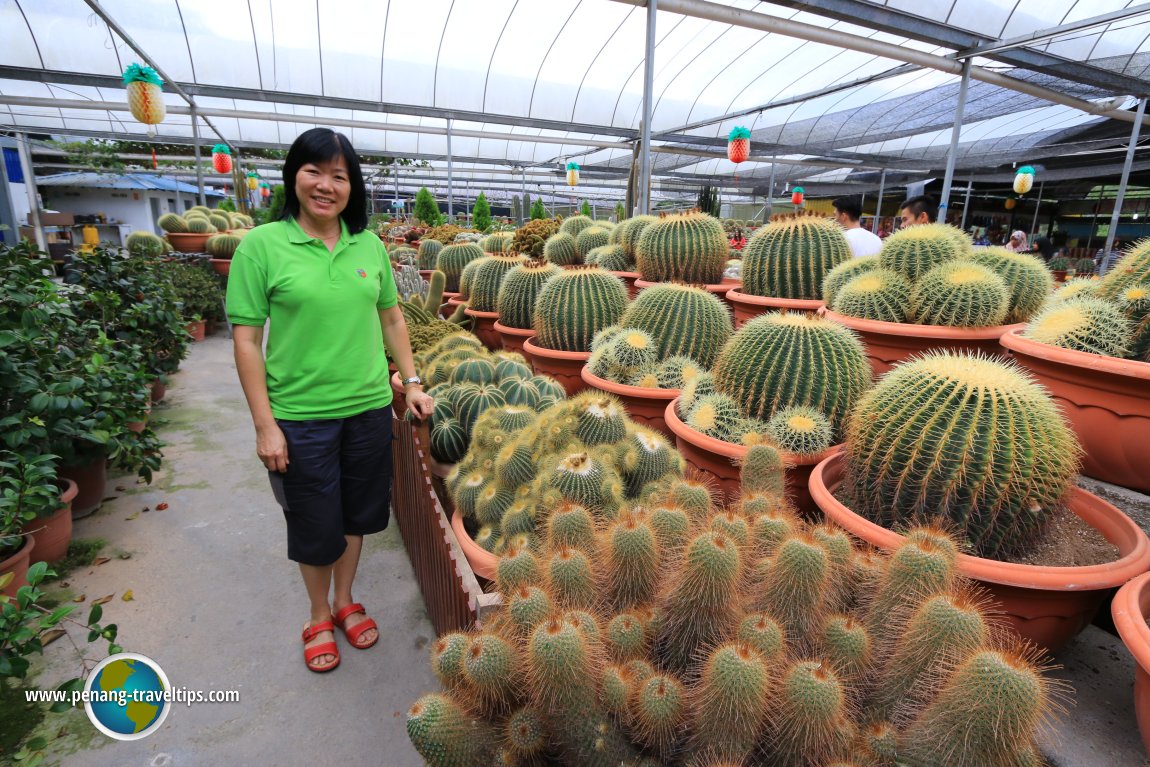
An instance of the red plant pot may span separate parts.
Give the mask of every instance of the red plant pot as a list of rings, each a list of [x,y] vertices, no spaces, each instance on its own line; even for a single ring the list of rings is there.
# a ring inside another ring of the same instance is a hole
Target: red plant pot
[[[1135,712],[1144,748],[1150,755],[1150,628],[1146,622],[1150,617],[1150,573],[1146,573],[1131,580],[1119,589],[1112,602],[1111,609],[1114,624],[1123,642],[1136,661],[1134,685],[1134,696]]]
[[[728,291],[725,296],[733,311],[736,329],[740,328],[748,321],[767,312],[779,310],[799,311],[815,313],[825,305],[821,299],[809,300],[754,296],[736,288]]]
[[[390,377],[390,383],[393,393],[392,406],[396,418],[403,418],[407,410],[404,387],[401,382],[400,376],[397,371]]]
[[[474,310],[469,307],[464,310],[466,315],[472,318],[470,332],[476,336],[490,351],[497,351],[503,348],[500,334],[495,330],[494,326],[499,317],[498,312],[491,312]]]
[[[590,352],[571,352],[548,349],[534,344],[531,337],[524,342],[522,352],[530,363],[535,373],[552,377],[563,386],[568,396],[573,396],[587,388],[581,374],[583,368],[590,356]]]
[[[609,273],[621,279],[627,287],[629,299],[633,300],[638,295],[639,289],[636,283],[640,279],[641,275],[637,272],[610,271]]]
[[[741,490],[740,470],[737,464],[745,458],[749,448],[715,439],[693,429],[683,422],[677,414],[678,397],[667,405],[665,411],[665,421],[675,438],[678,450],[691,466],[715,479],[725,496],[732,498],[737,497]],[[808,490],[808,481],[814,467],[837,450],[840,446],[833,446],[826,451],[808,457],[785,453],[781,454],[787,466],[785,474],[785,492],[804,516],[811,516],[818,510]]]
[[[206,242],[215,233],[172,233],[170,232],[165,235],[168,240],[176,251],[186,253],[202,253]]]
[[[189,322],[185,327],[185,331],[192,337],[193,342],[200,342],[205,340],[206,334],[206,323],[202,320]]]
[[[78,486],[77,494],[72,500],[72,519],[82,519],[98,510],[103,500],[107,478],[107,461],[103,455],[85,465],[79,466],[63,466],[58,469],[58,477],[71,480]]]
[[[494,581],[497,573],[498,557],[477,545],[466,531],[460,514],[457,512],[452,514],[451,525],[467,560],[475,575],[490,581]]]
[[[30,563],[41,561],[53,563],[61,559],[66,555],[72,536],[73,521],[72,514],[72,503],[78,492],[78,485],[70,479],[62,479],[63,488],[60,494],[60,507],[50,516],[36,519],[24,526],[23,532],[36,541],[36,556]]]
[[[161,402],[166,395],[166,386],[160,378],[157,378],[153,380],[150,391],[150,400],[152,404],[157,404]]]
[[[665,415],[667,404],[679,396],[680,390],[639,387],[621,384],[599,377],[590,372],[586,365],[581,372],[582,379],[588,386],[613,395],[619,398],[632,419],[650,428],[657,430],[673,440],[675,435],[667,425]]]
[[[31,554],[35,546],[35,542],[33,538],[25,536],[21,548],[0,562],[0,575],[11,573],[15,576],[0,592],[10,598],[15,599],[19,588],[27,584],[27,572],[31,563]]]
[[[1051,567],[1009,563],[962,554],[958,558],[960,573],[979,582],[999,605],[1008,623],[1023,637],[1052,652],[1061,648],[1088,625],[1110,591],[1150,568],[1150,540],[1136,524],[1114,506],[1075,486],[1067,496],[1069,509],[1118,548],[1121,558],[1105,564],[1077,567]],[[905,538],[854,513],[834,496],[846,467],[845,457],[841,452],[827,458],[814,468],[810,480],[810,492],[815,502],[826,517],[862,540],[879,548],[890,550],[901,544]]]
[[[229,275],[230,269],[231,259],[226,259],[210,258],[209,261],[213,270],[218,274],[225,277]]]
[[[524,342],[536,333],[533,328],[523,329],[506,326],[497,320],[492,327],[500,336],[502,347],[505,351],[512,352],[523,353]]]
[[[1026,338],[1016,329],[1003,334],[1001,343],[1023,367],[1027,368],[1050,393],[1069,420],[1085,452],[1082,474],[1150,494],[1150,363],[1114,358],[1052,346]]]
[[[855,331],[863,341],[873,374],[876,378],[887,372],[896,364],[921,353],[936,350],[979,352],[994,357],[1005,357],[1006,353],[999,340],[1004,333],[1025,326],[1020,324],[979,328],[961,328],[868,320],[842,315],[825,309],[824,316]]]

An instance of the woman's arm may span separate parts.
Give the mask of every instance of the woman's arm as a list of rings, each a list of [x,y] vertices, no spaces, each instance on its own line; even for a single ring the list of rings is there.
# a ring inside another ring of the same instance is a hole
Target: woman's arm
[[[234,357],[239,377],[252,417],[257,439],[257,454],[269,471],[286,472],[289,461],[286,442],[282,432],[273,416],[267,391],[265,362],[262,349],[263,327],[240,325],[233,325]]]
[[[402,311],[396,306],[379,310],[379,315],[384,341],[395,362],[402,380],[416,375],[407,327]],[[431,415],[434,405],[432,398],[425,394],[419,384],[409,384],[404,387],[407,404],[423,420]]]

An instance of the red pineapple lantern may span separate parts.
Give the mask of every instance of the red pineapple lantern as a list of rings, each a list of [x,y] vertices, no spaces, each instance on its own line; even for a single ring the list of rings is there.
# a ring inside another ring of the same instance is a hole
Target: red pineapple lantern
[[[736,126],[729,132],[728,141],[727,154],[730,161],[737,164],[747,160],[750,152],[750,143],[751,133],[747,128],[740,126]]]
[[[232,170],[232,159],[228,145],[222,143],[214,145],[212,152],[212,158],[213,166],[217,173],[224,174],[229,174]]]
[[[802,206],[804,199],[804,189],[801,187],[795,187],[792,191],[792,204],[796,206]]]

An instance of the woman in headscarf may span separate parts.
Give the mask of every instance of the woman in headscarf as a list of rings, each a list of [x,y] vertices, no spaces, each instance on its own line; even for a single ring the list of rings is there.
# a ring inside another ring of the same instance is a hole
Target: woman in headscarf
[[[1024,252],[1029,251],[1030,247],[1028,243],[1028,239],[1026,233],[1021,230],[1017,230],[1012,233],[1010,238],[1005,247],[1015,252]]]

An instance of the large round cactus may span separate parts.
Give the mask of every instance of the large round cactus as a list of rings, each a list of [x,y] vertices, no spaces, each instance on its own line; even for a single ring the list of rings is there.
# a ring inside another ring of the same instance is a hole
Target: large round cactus
[[[431,239],[421,239],[417,259],[418,268],[422,270],[432,270],[436,268],[436,259],[444,245],[437,240]]]
[[[522,264],[524,260],[521,256],[512,255],[510,256],[489,256],[479,262],[471,279],[468,302],[471,309],[477,311],[492,312],[497,311],[499,290],[503,280],[510,270]]]
[[[560,227],[560,232],[576,237],[581,231],[594,225],[594,221],[589,216],[577,215],[566,219],[562,223]]]
[[[818,215],[801,213],[791,216],[774,217],[768,226],[761,228],[747,244],[743,252],[742,291],[751,295],[792,299],[822,299],[824,277],[830,270],[852,258],[850,246],[840,226],[831,220]]]
[[[652,282],[668,282],[677,281],[698,284],[716,284],[721,282],[728,254],[728,242],[718,219],[702,213],[690,213],[664,216],[643,228],[636,251],[636,262],[643,279]]]
[[[1026,322],[1039,310],[1053,289],[1053,277],[1040,259],[1024,253],[1016,253],[1000,246],[975,249],[969,260],[986,267],[1003,279],[1010,292],[1009,307],[1004,322],[1009,323]]]
[[[880,268],[858,270],[858,276],[837,289],[831,309],[838,314],[870,320],[890,322],[905,322],[911,302],[911,285],[900,273]]]
[[[636,258],[636,249],[639,237],[648,225],[658,220],[657,216],[649,215],[640,215],[624,220],[611,233],[611,239],[612,243],[621,245],[630,261],[634,262]]]
[[[208,238],[204,246],[205,250],[216,259],[229,259],[233,256],[241,241],[240,237],[230,234],[217,234]]]
[[[524,329],[532,328],[535,299],[546,280],[562,271],[560,267],[546,261],[536,260],[527,262],[508,271],[500,287],[497,299],[496,310],[500,316],[500,323],[509,327]]]
[[[186,219],[175,213],[167,213],[157,218],[157,225],[167,233],[185,233],[189,231]]]
[[[543,254],[547,261],[560,266],[569,266],[581,263],[581,259],[577,249],[575,236],[561,231],[551,236],[546,242],[543,249]]]
[[[152,233],[144,231],[136,231],[129,233],[124,244],[131,255],[149,258],[161,255],[164,251],[164,240]]]
[[[1129,320],[1110,302],[1094,297],[1087,296],[1054,303],[1038,314],[1025,329],[1023,336],[1039,342],[1083,352],[1121,358],[1129,356],[1132,326]]]
[[[512,244],[513,234],[509,232],[498,232],[490,235],[481,240],[479,244],[485,253],[496,255],[504,254],[510,251]]]
[[[1001,325],[1006,316],[1010,301],[1010,294],[1004,281],[988,268],[965,260],[958,260],[941,264],[922,275],[915,286],[911,296],[915,319],[919,324],[958,327],[987,327]]]
[[[1110,268],[1100,282],[1098,297],[1114,300],[1125,290],[1135,286],[1150,286],[1150,240],[1142,240],[1124,254],[1122,258]]]
[[[535,332],[534,342],[547,349],[577,352],[589,351],[592,337],[601,329],[618,322],[626,308],[628,299],[626,286],[618,277],[596,268],[587,268],[561,272],[546,281],[538,293],[533,321]]]
[[[878,255],[855,257],[838,265],[824,276],[822,297],[824,302],[828,307],[832,307],[835,302],[838,291],[855,278],[866,271],[879,268]]]
[[[576,250],[580,261],[584,260],[588,253],[597,248],[610,244],[610,232],[606,229],[597,225],[584,228],[575,238]]]
[[[780,409],[799,405],[814,407],[827,416],[838,435],[848,413],[871,382],[871,370],[862,344],[852,332],[839,324],[803,313],[781,313],[771,312],[751,320],[736,332],[721,351],[713,370],[715,390],[735,398],[748,417],[768,420]]]
[[[957,259],[965,255],[949,226],[941,224],[924,224],[904,228],[894,233],[885,240],[879,255],[880,266],[899,272],[913,283],[928,271],[944,262]]]
[[[477,270],[481,264],[492,256],[485,255],[466,264],[460,274],[458,291],[461,299],[470,300],[471,283]]]
[[[449,292],[459,292],[459,281],[465,266],[472,261],[484,256],[482,249],[473,243],[464,243],[445,246],[439,253],[436,260],[435,269],[444,272],[446,279],[445,290]]]
[[[657,345],[657,356],[659,360],[675,356],[689,357],[709,368],[733,332],[733,326],[729,310],[717,297],[702,289],[676,284],[664,284],[650,287],[640,292],[621,318],[620,324],[626,327],[641,329],[650,334]]]
[[[1080,449],[1073,433],[1046,392],[1015,365],[968,354],[936,353],[894,367],[858,404],[847,423],[848,467],[845,485],[855,512],[885,527],[899,528],[942,515],[979,556],[1000,557],[1024,548],[1037,535],[1070,486],[1078,466]]]

